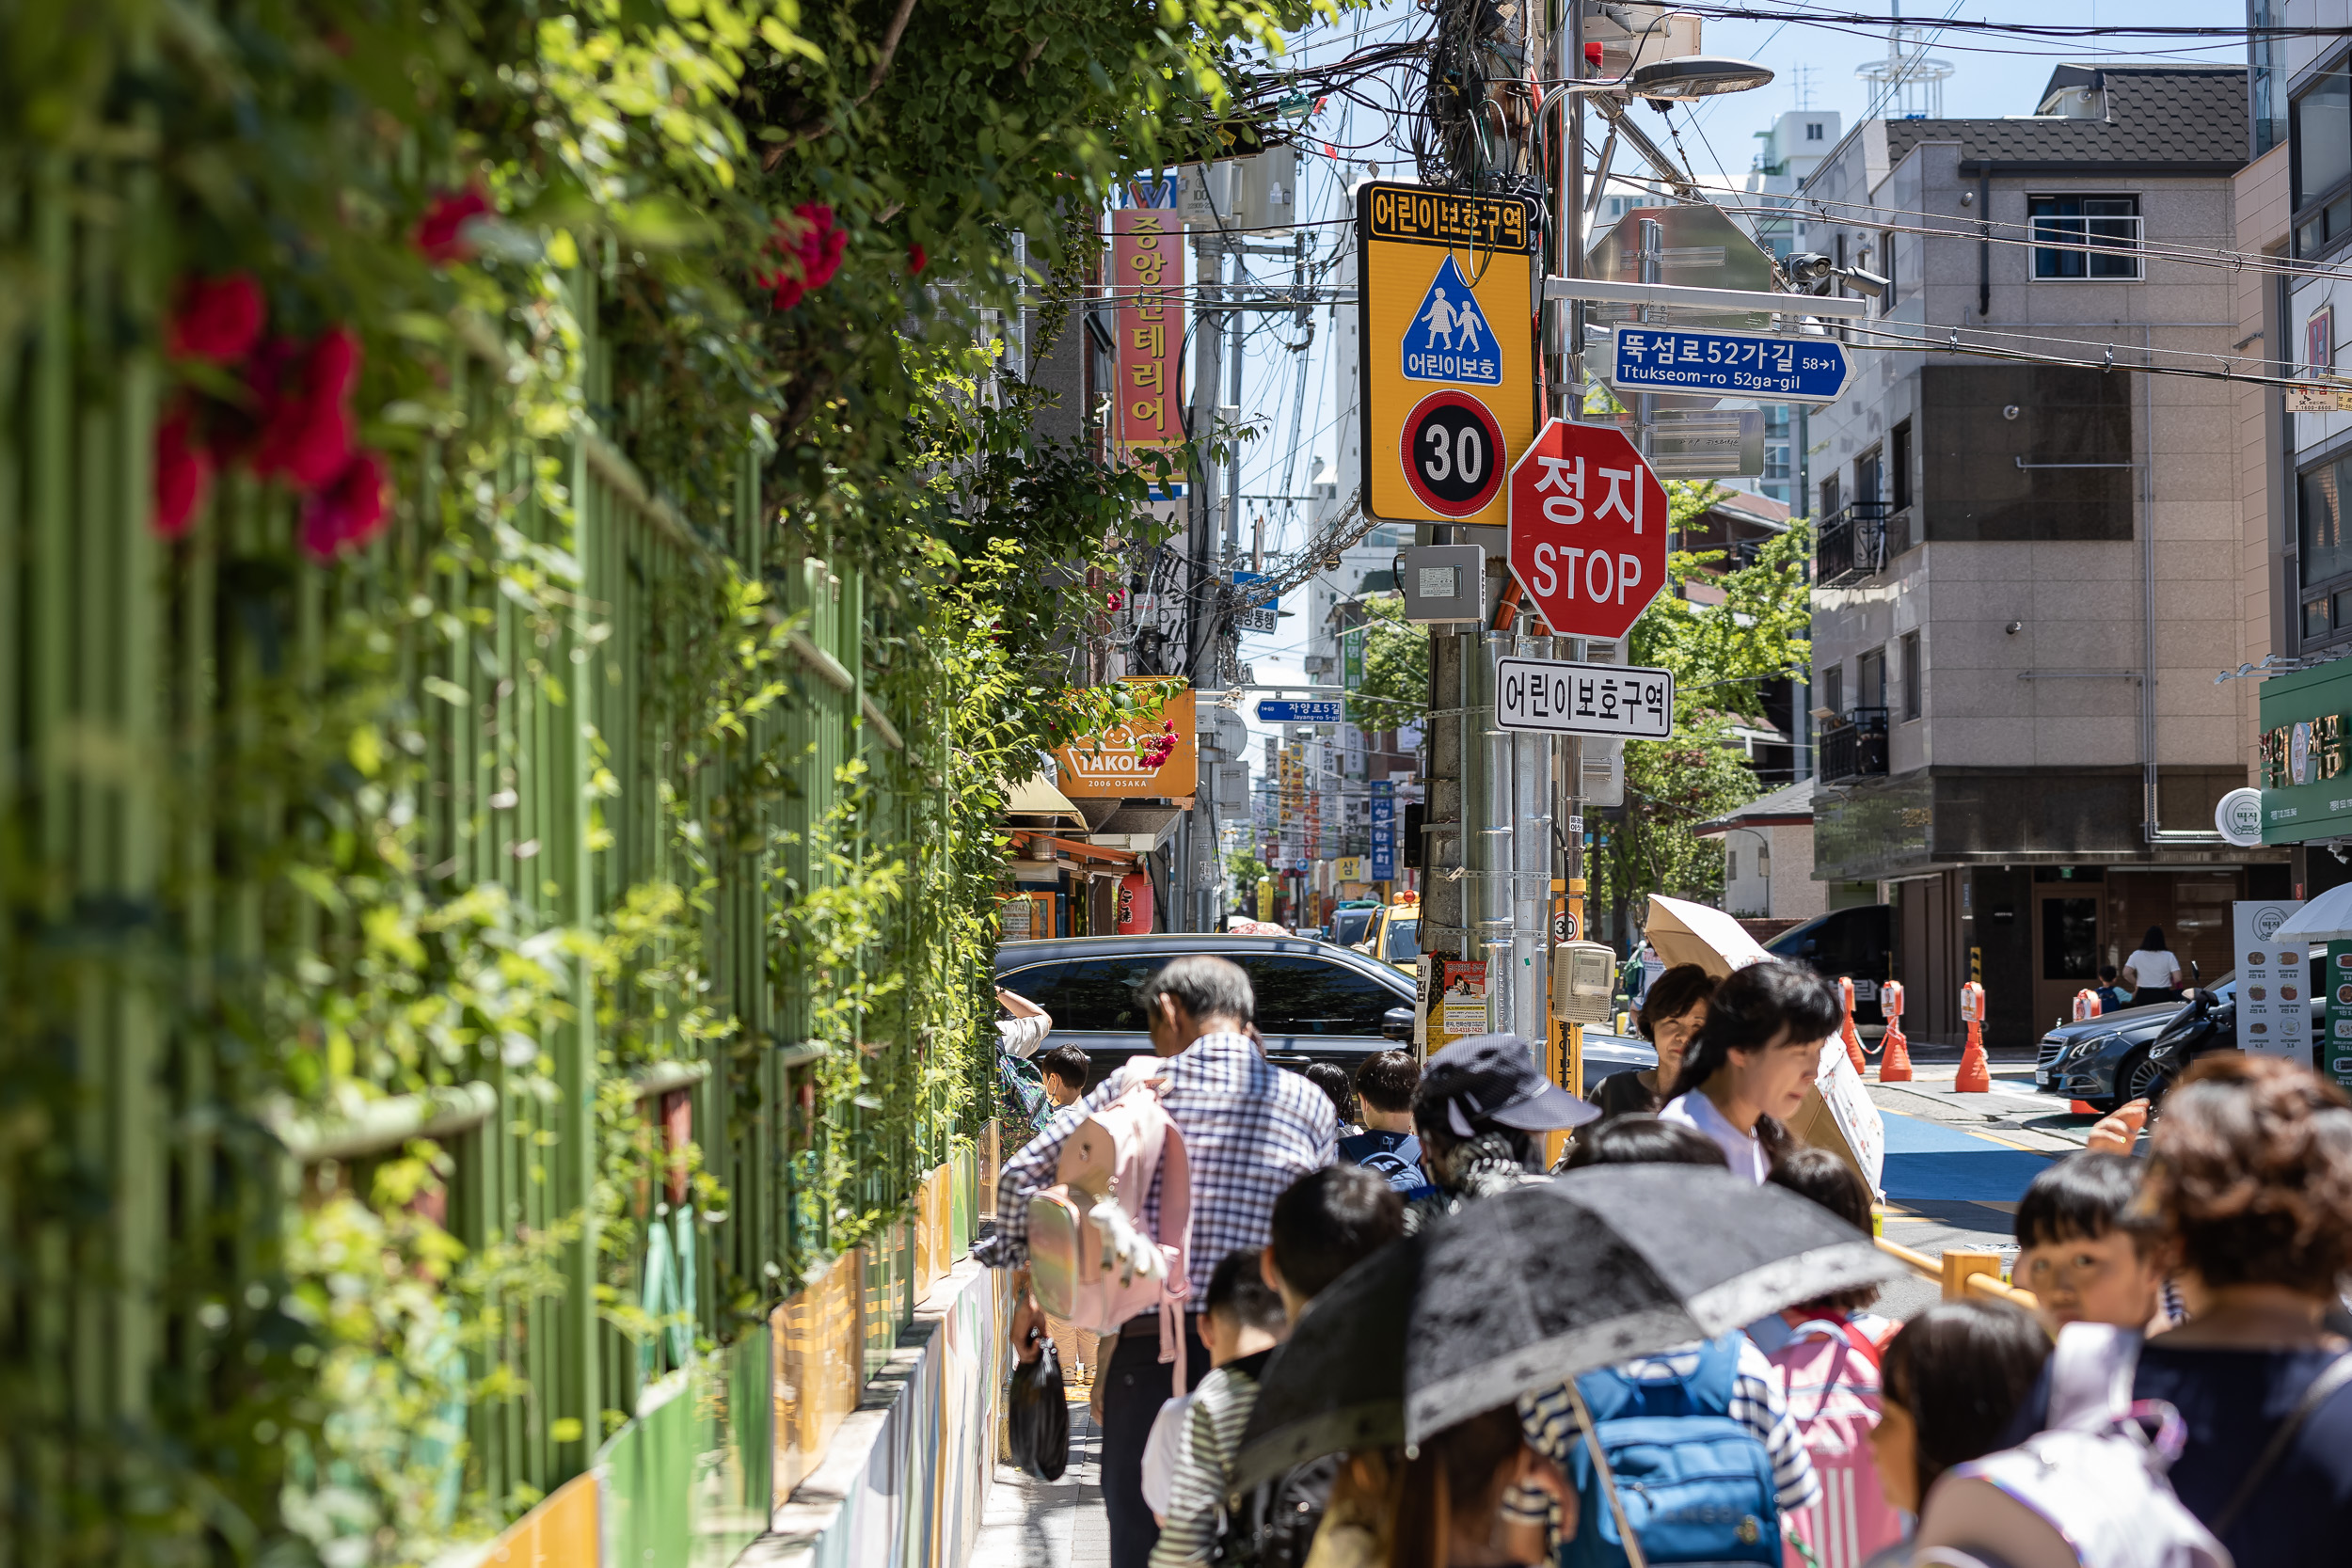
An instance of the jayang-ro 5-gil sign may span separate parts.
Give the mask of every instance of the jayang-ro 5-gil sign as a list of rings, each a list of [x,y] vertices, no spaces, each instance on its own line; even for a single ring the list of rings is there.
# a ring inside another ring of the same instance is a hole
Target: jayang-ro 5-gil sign
[[[1553,420],[1538,434],[1511,472],[1508,501],[1510,569],[1554,635],[1607,640],[1623,638],[1664,582],[1669,515],[1664,488],[1630,441],[1617,428]]]

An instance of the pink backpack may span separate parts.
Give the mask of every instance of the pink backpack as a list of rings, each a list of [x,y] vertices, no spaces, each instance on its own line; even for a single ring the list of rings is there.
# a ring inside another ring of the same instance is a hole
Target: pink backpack
[[[1038,1305],[1050,1315],[1094,1333],[1116,1333],[1130,1318],[1157,1309],[1161,1317],[1159,1361],[1173,1364],[1176,1392],[1186,1390],[1181,1304],[1188,1293],[1187,1264],[1191,1225],[1189,1171],[1184,1137],[1159,1100],[1166,1067],[1155,1058],[1133,1061],[1122,1070],[1123,1087],[1116,1099],[1078,1125],[1060,1148],[1056,1183],[1029,1198],[1026,1243]],[[1156,1235],[1145,1232],[1140,1216],[1156,1175],[1160,1183]]]
[[[1860,1568],[1874,1553],[1905,1538],[1904,1519],[1883,1497],[1868,1436],[1881,1415],[1880,1350],[1864,1332],[1841,1317],[1822,1315],[1768,1357],[1780,1374],[1788,1414],[1808,1451],[1821,1485],[1820,1502],[1788,1516],[1789,1533],[1804,1544],[1820,1568]],[[1784,1568],[1810,1568],[1793,1542],[1784,1544]],[[1835,1332],[1822,1333],[1810,1327],[1817,1323]]]

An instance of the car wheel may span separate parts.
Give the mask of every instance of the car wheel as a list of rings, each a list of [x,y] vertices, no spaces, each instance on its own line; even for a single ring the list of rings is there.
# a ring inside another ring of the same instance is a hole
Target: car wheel
[[[2151,1059],[2145,1049],[2134,1053],[2119,1064],[2116,1080],[2119,1088],[2118,1104],[2143,1098],[2153,1101],[2161,1094],[2166,1079],[2162,1069]]]

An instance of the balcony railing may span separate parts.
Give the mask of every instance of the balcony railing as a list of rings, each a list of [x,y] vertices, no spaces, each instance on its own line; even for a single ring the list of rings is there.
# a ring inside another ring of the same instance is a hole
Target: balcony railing
[[[1822,782],[1832,784],[1859,778],[1886,776],[1888,769],[1887,745],[1888,711],[1883,707],[1860,707],[1851,710],[1843,719],[1825,724],[1819,738],[1820,775]]]
[[[1881,500],[1853,501],[1830,516],[1820,528],[1816,546],[1816,581],[1819,586],[1835,587],[1855,583],[1883,570],[1888,558],[1886,534],[1887,504]]]

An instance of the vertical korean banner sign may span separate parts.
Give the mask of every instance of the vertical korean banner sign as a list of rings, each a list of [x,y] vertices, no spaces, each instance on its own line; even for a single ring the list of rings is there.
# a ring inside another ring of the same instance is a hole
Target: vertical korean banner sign
[[[2327,1076],[2340,1085],[2352,1085],[2352,942],[2333,941],[2327,944],[2326,971],[2328,987],[2325,1006],[2324,1059]]]
[[[1179,388],[1181,359],[1185,335],[1184,230],[1178,214],[1170,207],[1136,205],[1113,212],[1112,291],[1118,306],[1117,378],[1119,404],[1116,438],[1123,455],[1173,448],[1184,440]],[[1152,187],[1138,186],[1136,195],[1150,195]]]

